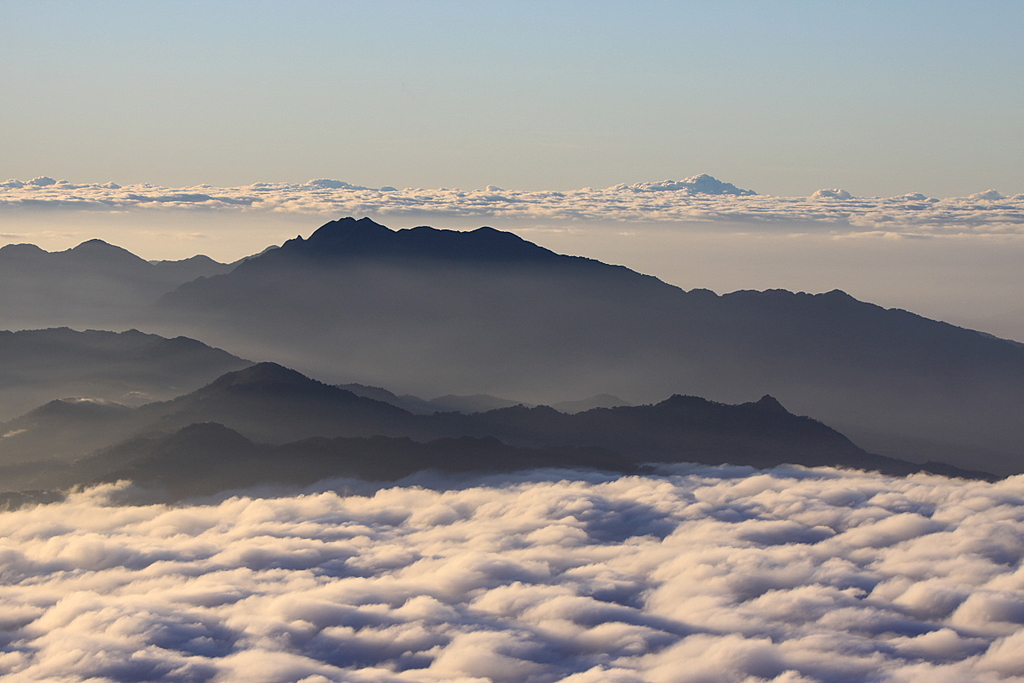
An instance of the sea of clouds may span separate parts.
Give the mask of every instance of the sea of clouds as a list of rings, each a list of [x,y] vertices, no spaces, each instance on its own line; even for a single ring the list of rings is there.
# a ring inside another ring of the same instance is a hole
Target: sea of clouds
[[[748,223],[820,223],[851,231],[877,231],[927,235],[1024,233],[1024,194],[1005,197],[993,189],[966,197],[938,199],[915,193],[889,198],[859,198],[842,189],[822,189],[807,197],[780,197],[756,194],[703,174],[688,179],[565,191],[518,191],[489,186],[481,190],[368,188],[330,179],[316,179],[302,184],[258,183],[242,187],[218,188],[207,185],[184,188],[170,188],[151,185],[77,184],[47,177],[0,182],[0,209],[22,208],[119,212],[135,210],[199,210],[343,215],[410,216],[547,221],[735,222]]]
[[[770,471],[682,466],[649,476],[621,477],[551,471],[453,481],[427,474],[385,489],[341,481],[302,492],[262,492],[172,506],[124,502],[133,489],[125,484],[85,490],[60,503],[0,513],[0,673],[5,681],[208,681],[285,682],[363,681],[774,682],[928,681],[932,683],[1024,680],[1024,476],[989,484],[923,476],[900,478],[827,469],[778,468]]]

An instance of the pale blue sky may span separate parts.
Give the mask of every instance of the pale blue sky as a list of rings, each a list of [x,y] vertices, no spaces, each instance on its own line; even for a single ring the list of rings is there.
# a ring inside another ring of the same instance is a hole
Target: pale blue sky
[[[86,2],[0,2],[0,178],[46,175],[82,182],[234,185],[328,177],[371,186],[478,188],[490,184],[519,189],[570,189],[691,176],[702,171],[765,194],[806,195],[821,187],[841,187],[861,196],[922,192],[931,196],[961,196],[994,187],[1006,194],[1024,192],[1024,2],[839,2],[820,1],[616,2],[106,2]]]

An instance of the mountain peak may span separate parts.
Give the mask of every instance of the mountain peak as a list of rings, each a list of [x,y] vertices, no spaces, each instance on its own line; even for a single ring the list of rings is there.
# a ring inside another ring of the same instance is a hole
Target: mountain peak
[[[339,258],[366,258],[381,259],[486,262],[509,261],[519,263],[557,258],[555,253],[523,239],[512,233],[485,226],[472,231],[444,230],[423,226],[394,231],[367,218],[346,217],[324,224],[307,239],[298,238],[288,241],[279,249],[265,254],[267,263],[295,257],[320,260],[331,260]],[[254,263],[264,260],[262,256],[250,260]]]
[[[71,250],[78,250],[96,248],[117,248],[105,241],[97,238],[92,238],[81,243]]]
[[[789,411],[775,398],[768,394],[766,394],[757,401],[749,404],[760,409],[771,412],[789,414]]]
[[[165,447],[197,450],[203,448],[207,450],[214,448],[221,454],[236,449],[245,451],[253,446],[251,441],[236,431],[216,422],[203,422],[188,425],[170,435],[164,439]]]
[[[437,259],[454,259],[470,261],[514,261],[519,262],[558,257],[552,252],[512,233],[484,226],[471,231],[441,230],[425,226],[420,227],[399,231],[398,235],[405,240],[410,254]]]
[[[347,249],[371,243],[376,243],[394,234],[392,230],[375,222],[367,217],[356,219],[352,217],[344,217],[321,226],[305,241],[305,245],[319,251],[336,251],[340,249]]]
[[[88,263],[100,263],[108,267],[116,265],[136,268],[141,267],[145,270],[150,269],[150,264],[140,257],[121,247],[111,244],[99,239],[90,239],[70,249],[55,254],[64,259],[72,259],[77,262]]]
[[[296,371],[272,362],[261,362],[240,370],[224,374],[207,387],[212,388],[247,387],[265,386],[269,385],[301,387],[322,384]]]
[[[120,254],[127,254],[135,258],[139,258],[124,248],[114,245],[99,239],[94,238],[83,242],[66,251],[70,253],[81,254],[111,254],[115,253]]]

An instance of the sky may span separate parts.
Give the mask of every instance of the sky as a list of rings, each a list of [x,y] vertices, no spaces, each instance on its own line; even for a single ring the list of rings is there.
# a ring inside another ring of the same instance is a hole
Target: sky
[[[688,289],[788,288],[815,292],[841,288],[861,298],[1024,341],[1020,264],[1024,253],[1024,53],[1018,48],[1024,5],[1016,1],[844,2],[442,2],[83,2],[46,1],[0,4],[0,177],[28,185],[0,185],[0,243],[31,242],[55,251],[98,236],[153,260],[206,254],[230,262],[345,215],[370,216],[392,227],[474,228],[484,224],[509,229],[552,249],[627,265]],[[688,179],[702,172],[756,193],[761,199],[702,206],[683,192],[592,191]],[[347,194],[346,183],[357,188],[397,188],[389,197]],[[822,189],[841,189],[856,202],[820,198],[809,200]],[[242,199],[242,204],[196,199],[197,195]],[[34,186],[35,178],[69,182]],[[873,200],[922,195],[888,203]]]
[[[0,3],[0,58],[3,76],[1,176],[24,179],[48,175],[73,181],[230,186],[328,177],[368,186],[476,188],[491,185],[527,190],[600,187],[706,173],[765,194],[803,197],[822,187],[843,187],[857,196],[892,196],[916,191],[932,196],[962,196],[994,187],[1008,194],[1024,192],[1024,91],[1024,56],[1018,46],[1024,6],[1014,0],[970,3],[936,0],[897,3],[813,1],[631,2],[478,2],[210,1],[157,2],[44,0]]]

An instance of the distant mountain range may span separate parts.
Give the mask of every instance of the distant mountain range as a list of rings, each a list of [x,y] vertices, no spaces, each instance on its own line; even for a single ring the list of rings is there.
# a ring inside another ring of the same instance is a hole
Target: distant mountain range
[[[979,466],[1002,473],[1023,471],[1024,346],[894,309],[890,310],[856,300],[840,291],[814,295],[776,290],[718,295],[706,290],[684,291],[647,275],[588,259],[559,255],[507,233],[487,228],[466,232],[418,228],[394,231],[366,219],[344,219],[326,224],[307,239],[296,238],[221,275],[187,283],[161,298],[147,323],[151,329],[188,334],[249,357],[271,359],[330,380],[401,388],[413,394],[485,394],[521,397],[538,404],[609,392],[635,404],[682,392],[731,403],[770,393],[797,411],[827,421],[873,451],[919,460],[938,459],[965,467]]]
[[[245,368],[250,362],[192,339],[180,337],[170,339],[133,330],[117,333],[97,330],[75,331],[67,328],[12,332],[0,330],[0,421],[8,420],[51,400],[72,397],[84,397],[130,405],[138,405],[172,398],[196,389],[228,371]]]
[[[123,249],[99,240],[89,240],[71,249],[51,253],[31,244],[8,245],[0,248],[0,318],[7,329],[24,329],[57,326],[90,327],[131,326],[130,321],[161,295],[185,282],[231,271],[233,265],[218,263],[205,256],[196,256],[185,260],[149,262]]]
[[[0,478],[8,489],[50,489],[126,478],[165,489],[177,497],[266,483],[311,483],[323,477],[353,476],[390,481],[427,468],[455,471],[507,471],[530,467],[583,467],[628,473],[638,471],[645,463],[676,462],[727,463],[768,467],[784,463],[840,466],[903,474],[924,470],[960,476],[985,476],[935,463],[923,466],[867,453],[830,428],[810,418],[794,416],[768,395],[756,402],[729,406],[694,397],[676,396],[655,405],[592,409],[575,414],[561,413],[549,407],[512,407],[471,414],[454,412],[420,415],[313,380],[274,363],[262,363],[226,374],[198,390],[169,401],[133,408],[92,401],[54,401],[0,427],[7,434],[0,442]]]
[[[931,460],[1004,474],[1024,471],[1024,345],[857,300],[839,291],[815,295],[776,290],[718,295],[706,290],[684,291],[652,277],[589,259],[560,255],[505,232],[487,228],[466,232],[421,228],[393,231],[368,219],[343,219],[230,266],[200,259],[159,266],[96,240],[54,255],[25,245],[0,249],[1,312],[12,328],[31,313],[60,325],[89,317],[92,326],[134,327],[172,337],[184,335],[255,360],[270,360],[381,400],[400,414],[509,407],[500,397],[562,407],[569,412],[603,405],[656,403],[677,393],[729,404],[769,394],[796,412],[825,421],[871,452],[920,462]],[[111,426],[126,418],[124,435],[136,434],[138,415],[160,415],[147,428],[167,433],[196,422],[219,422],[253,440],[282,444],[307,432],[297,426],[315,420],[324,403],[316,403],[308,416],[293,410],[293,427],[270,421],[280,432],[250,433],[181,398],[174,408],[146,408],[118,417],[114,408],[96,403],[87,409],[107,413]],[[166,381],[180,391],[157,390],[160,379],[137,391],[161,400],[196,387],[202,371],[185,381]],[[32,394],[42,401],[80,395],[121,402],[114,390]],[[11,436],[0,440],[0,452],[33,430],[9,421]],[[426,431],[414,438],[500,435]],[[86,410],[84,403],[48,407],[48,411]],[[571,408],[563,402],[608,395]],[[381,425],[379,435],[405,436]],[[29,376],[21,386],[46,384]]]
[[[355,383],[336,385],[357,395],[385,402],[416,414],[430,414],[440,412],[456,412],[473,413],[520,405],[534,408],[535,404],[483,394],[465,395],[447,395],[428,400],[408,394],[399,396],[386,389]],[[627,406],[631,404],[615,396],[608,394],[600,394],[587,398],[554,403],[550,406],[559,412],[575,413],[596,408]]]

